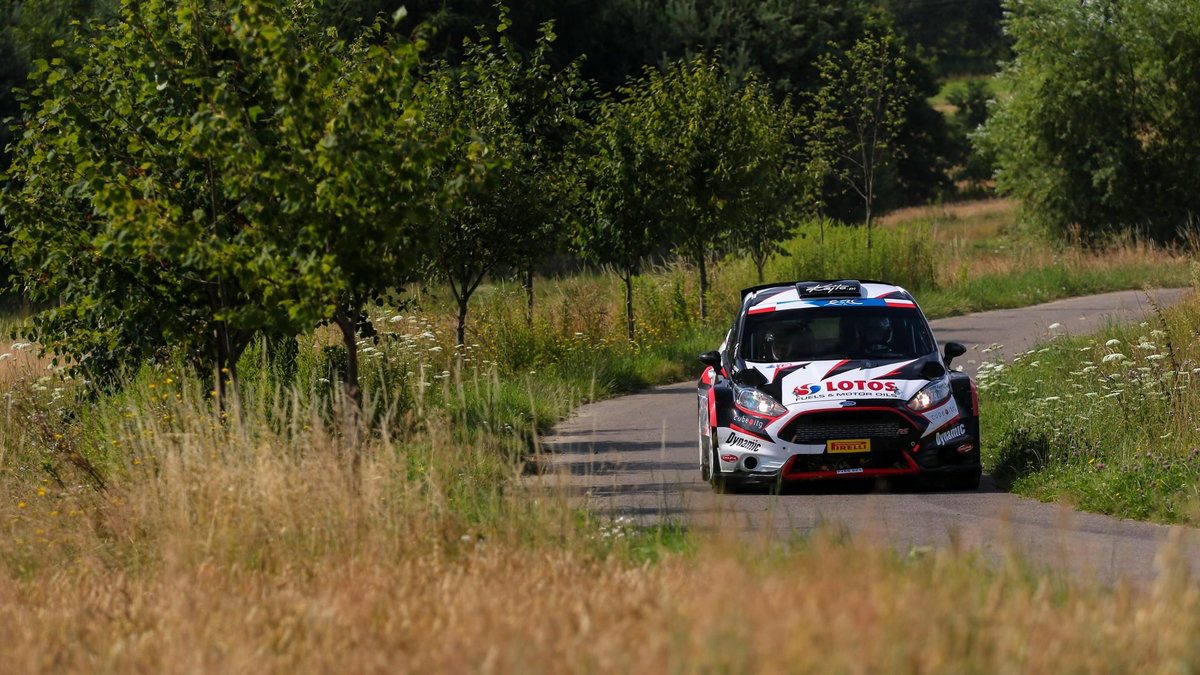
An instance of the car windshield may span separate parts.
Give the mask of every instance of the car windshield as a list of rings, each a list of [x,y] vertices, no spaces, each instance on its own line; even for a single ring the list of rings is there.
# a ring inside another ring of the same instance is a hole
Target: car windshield
[[[836,306],[767,312],[746,316],[741,337],[741,356],[744,360],[761,363],[845,359],[882,359],[897,360],[917,358],[935,352],[935,342],[920,311],[914,308]]]

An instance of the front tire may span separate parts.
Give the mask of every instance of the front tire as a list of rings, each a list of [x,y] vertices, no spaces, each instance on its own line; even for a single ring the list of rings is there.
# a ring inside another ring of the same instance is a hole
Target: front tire
[[[704,406],[700,404],[698,412],[698,445],[700,470],[702,481],[711,482],[715,463],[715,455],[712,449],[713,441],[713,435],[708,423],[708,416]]]

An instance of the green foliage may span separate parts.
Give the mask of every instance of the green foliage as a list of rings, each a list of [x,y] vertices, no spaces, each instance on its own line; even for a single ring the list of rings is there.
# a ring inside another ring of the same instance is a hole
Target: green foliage
[[[580,98],[588,91],[575,64],[557,73],[546,62],[555,37],[551,23],[543,25],[535,50],[525,57],[506,34],[510,26],[507,10],[501,7],[495,38],[482,31],[478,39],[465,43],[463,65],[456,67],[443,62],[427,76],[435,101],[427,118],[433,129],[467,127],[474,136],[460,143],[450,161],[480,156],[492,166],[485,180],[472,184],[434,223],[432,244],[425,263],[434,277],[446,279],[459,306],[457,343],[465,343],[465,323],[469,299],[488,274],[505,265],[529,273],[559,248],[578,193],[576,160],[567,149],[579,127]],[[452,162],[448,172],[458,171]]]
[[[913,45],[921,48],[936,61],[937,74],[941,77],[957,74],[994,72],[999,61],[1009,57],[1008,43],[1002,31],[1002,0],[972,0],[968,2],[931,2],[927,0],[884,0],[883,5],[895,17],[897,27]]]
[[[420,125],[422,94],[415,81],[417,45],[379,38],[377,29],[354,45],[324,36],[310,23],[304,4],[281,7],[268,2],[187,0],[174,6],[126,0],[118,22],[77,40],[73,60],[39,61],[25,128],[10,175],[18,187],[5,193],[3,208],[15,240],[12,251],[22,288],[31,299],[58,303],[33,319],[41,346],[96,378],[112,378],[119,370],[178,353],[203,372],[234,372],[240,355],[257,333],[292,335],[331,319],[352,336],[364,303],[413,274],[422,224],[444,192],[430,174],[449,139],[426,140]]]
[[[1072,338],[1061,335],[1014,358],[1010,364],[987,363],[980,367],[978,379],[984,414],[985,449],[998,483],[1017,492],[1045,499],[1065,499],[1084,509],[1140,519],[1195,523],[1200,511],[1200,460],[1197,401],[1193,381],[1199,373],[1193,368],[1197,345],[1193,329],[1199,311],[1194,299],[1138,325],[1111,328],[1092,336]]]
[[[991,178],[994,172],[994,166],[990,156],[983,147],[972,147],[970,139],[987,121],[994,96],[988,80],[973,78],[948,90],[946,101],[955,108],[950,120],[950,135],[956,151],[951,158],[959,167],[955,173],[955,179],[967,182],[974,191],[982,191],[984,182]]]
[[[1065,3],[1052,0],[1011,1],[1006,29],[1013,39],[1016,57],[1002,73],[1012,94],[1003,99],[978,140],[997,157],[997,187],[1020,198],[1030,219],[1060,235],[1077,228],[1086,239],[1096,241],[1117,228],[1137,228],[1161,240],[1175,239],[1192,226],[1200,205],[1200,192],[1191,188],[1200,172],[1200,140],[1194,132],[1200,122],[1200,7],[1194,3],[1166,3],[1150,0]]]
[[[863,34],[845,54],[827,55],[820,62],[822,85],[813,100],[814,112],[810,135],[816,165],[859,197],[868,234],[867,247],[871,246],[871,225],[883,173],[902,150],[895,142],[904,118],[905,107],[912,95],[904,47],[885,22],[880,22]]]

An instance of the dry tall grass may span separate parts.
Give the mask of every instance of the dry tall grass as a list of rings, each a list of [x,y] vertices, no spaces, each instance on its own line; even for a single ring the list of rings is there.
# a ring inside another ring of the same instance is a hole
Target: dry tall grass
[[[1200,667],[1200,587],[1164,560],[1166,573],[1150,589],[1106,591],[1027,575],[1016,562],[993,569],[961,552],[939,550],[904,561],[886,548],[824,535],[797,548],[768,542],[701,540],[687,553],[662,552],[656,563],[629,554],[630,528],[591,528],[558,499],[512,492],[467,467],[488,461],[485,454],[435,432],[401,445],[379,436],[364,443],[361,463],[355,466],[345,440],[320,424],[319,416],[299,417],[280,434],[259,418],[225,422],[185,395],[165,416],[117,416],[103,430],[123,447],[124,465],[101,491],[64,463],[56,483],[37,470],[40,438],[7,419],[0,477],[6,496],[0,511],[6,530],[0,546],[0,661],[8,672],[667,672],[1090,671],[1187,672]]]

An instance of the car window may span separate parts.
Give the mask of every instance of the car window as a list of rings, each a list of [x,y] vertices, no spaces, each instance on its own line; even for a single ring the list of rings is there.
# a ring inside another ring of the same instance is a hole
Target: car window
[[[917,358],[935,351],[935,343],[920,312],[914,308],[866,307],[823,307],[769,312],[746,316],[741,343],[742,359],[755,362],[779,362],[809,360],[855,359],[884,359],[895,360]]]

